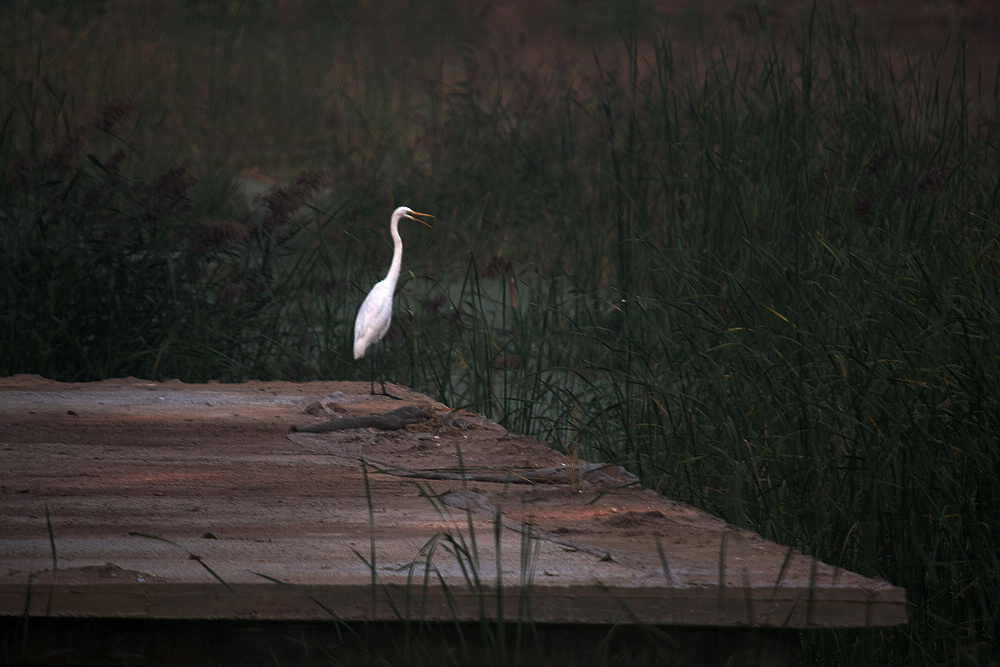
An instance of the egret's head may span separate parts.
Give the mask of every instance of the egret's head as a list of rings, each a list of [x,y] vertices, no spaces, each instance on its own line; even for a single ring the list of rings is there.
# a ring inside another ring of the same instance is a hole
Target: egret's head
[[[432,218],[435,216],[429,214],[417,212],[407,207],[403,206],[396,209],[393,214],[393,217],[397,219],[406,218],[419,222],[429,227],[431,227],[430,223],[418,217],[413,216],[420,216]]]

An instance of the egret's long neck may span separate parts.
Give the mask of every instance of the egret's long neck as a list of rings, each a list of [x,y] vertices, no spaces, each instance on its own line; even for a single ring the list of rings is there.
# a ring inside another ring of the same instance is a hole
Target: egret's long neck
[[[394,286],[399,276],[401,270],[402,254],[403,249],[402,242],[398,229],[399,217],[394,217],[391,224],[391,234],[394,245],[394,252],[390,268],[386,276],[386,280]]]

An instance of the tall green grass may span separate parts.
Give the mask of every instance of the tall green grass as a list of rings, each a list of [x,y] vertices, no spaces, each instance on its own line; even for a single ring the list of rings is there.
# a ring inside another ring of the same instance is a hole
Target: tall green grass
[[[429,75],[404,82],[387,67],[360,75],[337,94],[332,132],[311,134],[321,147],[315,168],[256,202],[242,199],[226,159],[180,166],[146,157],[146,103],[114,102],[93,120],[78,118],[39,54],[35,74],[10,66],[5,73],[0,184],[4,236],[0,260],[0,370],[76,380],[125,374],[191,380],[364,378],[368,367],[350,359],[349,340],[356,306],[388,265],[387,214],[397,202],[438,214],[434,231],[403,228],[406,267],[382,361],[387,375],[455,406],[469,406],[567,451],[624,464],[651,487],[830,562],[907,588],[911,621],[903,628],[807,633],[806,660],[822,664],[976,664],[1000,657],[1000,629],[994,609],[1000,582],[997,528],[1000,524],[1000,248],[997,221],[1000,170],[997,71],[972,71],[959,36],[930,56],[906,58],[869,45],[854,24],[814,7],[785,38],[764,30],[755,44],[735,51],[719,43],[681,50],[668,34],[653,41],[623,21],[622,48],[540,72],[504,55],[467,50],[458,83],[446,83],[443,55]]]

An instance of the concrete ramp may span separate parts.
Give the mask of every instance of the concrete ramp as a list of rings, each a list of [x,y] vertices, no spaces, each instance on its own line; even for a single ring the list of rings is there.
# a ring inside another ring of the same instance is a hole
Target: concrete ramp
[[[221,622],[369,624],[373,621],[460,624],[503,621],[522,626],[708,628],[741,631],[772,629],[790,638],[800,629],[899,625],[906,622],[904,590],[830,566],[640,487],[627,471],[570,460],[531,437],[511,433],[479,415],[452,409],[406,388],[393,388],[402,401],[368,396],[366,382],[208,384],[156,383],[130,378],[83,384],[60,384],[30,375],[0,379],[0,610],[8,661],[38,659],[38,646],[20,636],[30,619],[59,619],[59,637],[74,635],[74,618],[167,627],[175,621]]]

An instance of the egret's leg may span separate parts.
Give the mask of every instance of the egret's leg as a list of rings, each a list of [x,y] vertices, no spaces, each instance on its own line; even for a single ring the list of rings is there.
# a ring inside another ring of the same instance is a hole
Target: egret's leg
[[[374,363],[377,365],[382,391],[382,395],[386,397],[401,400],[401,397],[395,396],[388,393],[385,387],[384,374],[382,370],[379,349],[376,347]],[[372,394],[375,394],[373,384],[372,389]]]
[[[381,361],[378,349],[376,351],[375,361],[378,369],[378,375],[380,382],[381,386],[381,390],[382,395],[386,395],[386,392],[384,380],[384,374],[381,365]]]

